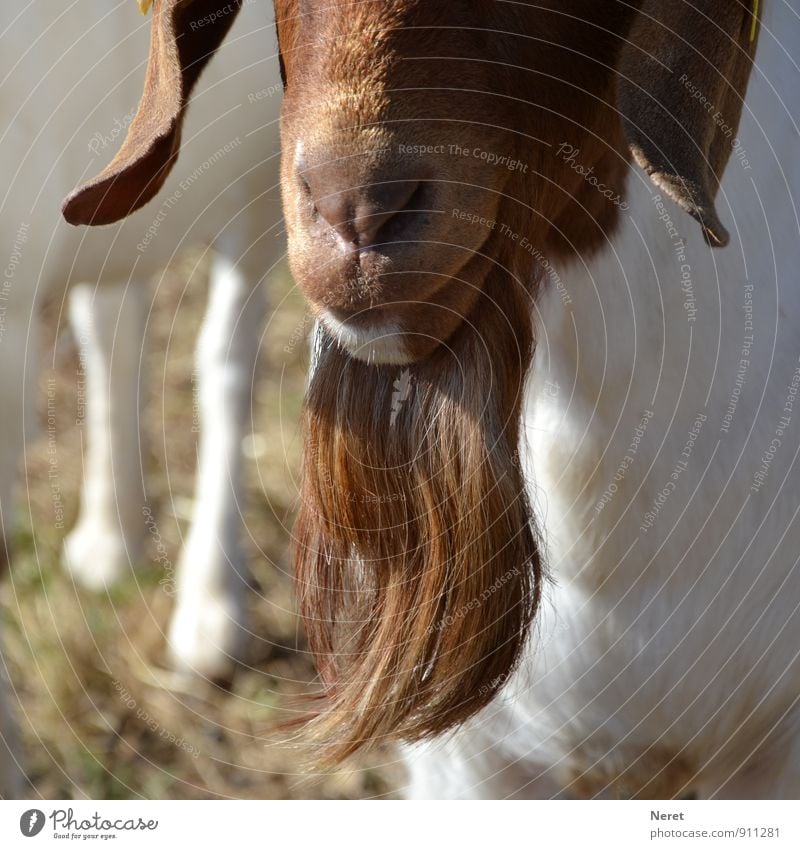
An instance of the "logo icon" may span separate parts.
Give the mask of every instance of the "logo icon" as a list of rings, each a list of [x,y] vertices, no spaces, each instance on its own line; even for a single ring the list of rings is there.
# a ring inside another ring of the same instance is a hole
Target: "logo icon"
[[[23,835],[30,837],[38,835],[42,830],[45,824],[45,815],[40,809],[31,809],[24,812],[20,818],[20,829]]]
[[[395,423],[404,403],[407,401],[411,393],[412,385],[412,378],[409,370],[405,369],[393,383],[394,392],[392,394],[391,402],[390,427],[394,427]]]

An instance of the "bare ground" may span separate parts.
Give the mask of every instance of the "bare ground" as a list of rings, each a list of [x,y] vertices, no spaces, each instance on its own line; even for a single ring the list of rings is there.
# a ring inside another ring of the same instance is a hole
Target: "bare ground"
[[[125,581],[107,593],[93,594],[77,587],[59,565],[61,540],[74,521],[86,432],[79,415],[80,374],[76,347],[69,341],[60,300],[47,306],[40,409],[41,433],[25,456],[11,566],[0,603],[7,667],[14,689],[32,795],[47,798],[359,798],[391,795],[403,776],[392,751],[378,751],[340,771],[321,774],[307,766],[309,753],[301,741],[276,740],[274,725],[292,714],[298,695],[314,688],[314,673],[294,610],[289,549],[300,456],[297,427],[307,362],[305,337],[310,326],[302,300],[287,274],[273,288],[255,384],[251,435],[245,440],[247,489],[242,519],[248,563],[259,585],[250,598],[252,634],[250,655],[228,691],[205,682],[179,682],[165,665],[163,633],[171,607],[169,570],[176,560],[191,508],[197,435],[194,431],[193,347],[205,304],[206,266],[202,250],[188,252],[153,284],[145,364],[142,464],[147,484],[147,501],[168,556],[157,565],[156,540],[150,535],[144,556]],[[65,513],[60,523],[53,491],[59,492]]]

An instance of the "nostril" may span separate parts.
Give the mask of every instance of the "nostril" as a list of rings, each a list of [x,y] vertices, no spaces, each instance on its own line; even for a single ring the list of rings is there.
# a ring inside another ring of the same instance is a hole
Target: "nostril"
[[[328,195],[314,198],[314,206],[316,211],[327,224],[332,229],[347,243],[358,244],[358,234],[355,228],[355,212],[343,193]]]
[[[315,205],[318,212],[331,228],[336,231],[343,241],[358,248],[366,248],[385,237],[388,242],[394,229],[388,226],[399,213],[412,212],[421,194],[421,184],[415,180],[398,180],[377,183],[316,198]],[[403,226],[400,220],[398,230]]]
[[[411,216],[416,213],[426,212],[426,184],[422,182],[408,184],[410,192],[406,198],[398,206],[394,213],[383,220],[373,235],[373,242],[391,242],[401,237],[403,230],[409,225]]]
[[[415,180],[383,182],[377,186],[377,191],[370,193],[368,201],[359,208],[359,212],[363,211],[363,219],[357,218],[355,222],[355,229],[359,236],[360,246],[363,247],[375,241],[391,240],[392,223],[396,223],[401,230],[403,224],[400,213],[411,212],[415,199],[420,193],[422,184]]]

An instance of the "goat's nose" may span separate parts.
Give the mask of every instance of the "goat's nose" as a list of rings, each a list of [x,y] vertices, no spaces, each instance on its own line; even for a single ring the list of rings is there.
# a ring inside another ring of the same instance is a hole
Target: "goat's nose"
[[[341,188],[357,182],[360,178],[347,173],[346,168],[341,171],[331,164],[316,168],[298,169],[300,178],[309,194],[316,211],[328,226],[335,231],[346,245],[363,248],[382,240],[379,231],[393,218],[404,211],[412,212],[409,203],[420,185],[417,180],[384,180],[380,179],[350,188]],[[392,237],[387,233],[387,240]]]

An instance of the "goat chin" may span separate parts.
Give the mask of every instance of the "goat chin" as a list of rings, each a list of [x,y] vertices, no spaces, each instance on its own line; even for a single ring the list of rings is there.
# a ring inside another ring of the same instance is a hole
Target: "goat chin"
[[[459,725],[489,703],[506,682],[520,658],[539,600],[543,571],[518,455],[523,384],[533,349],[529,294],[507,274],[496,271],[487,281],[470,318],[426,361],[407,366],[368,365],[346,354],[325,332],[304,409],[305,455],[301,509],[296,530],[296,577],[300,610],[325,689],[307,727],[329,762],[341,760],[369,742],[424,739]]]

